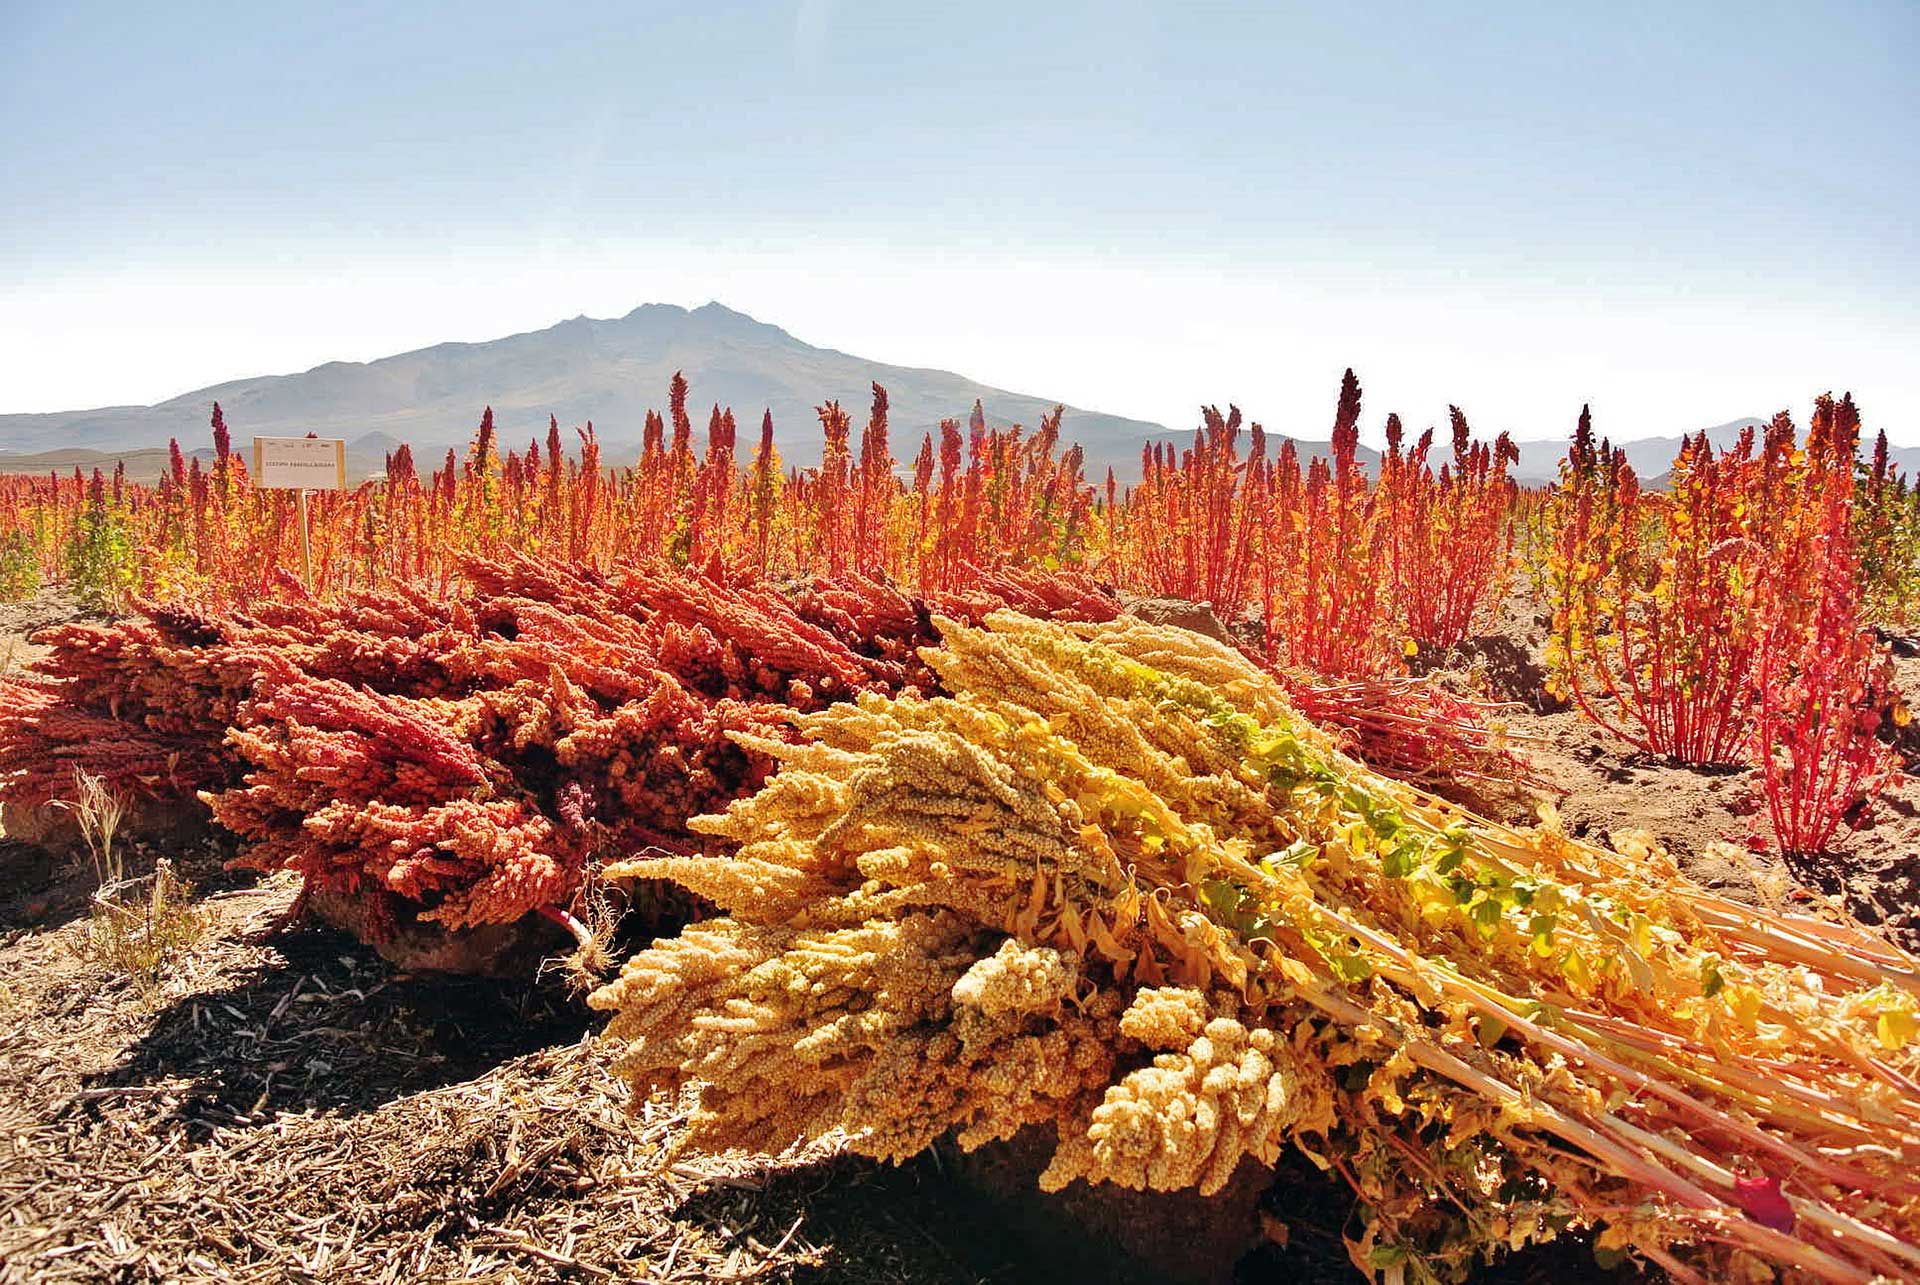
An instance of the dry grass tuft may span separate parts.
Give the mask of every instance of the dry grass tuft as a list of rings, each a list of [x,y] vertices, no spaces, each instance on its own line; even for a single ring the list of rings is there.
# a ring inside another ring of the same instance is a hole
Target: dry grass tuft
[[[172,862],[162,857],[150,875],[105,885],[92,895],[85,933],[77,947],[82,956],[132,979],[152,991],[172,965],[199,945],[213,923],[213,916],[192,903],[193,886],[176,872]]]
[[[93,866],[96,885],[104,889],[125,881],[123,854],[115,848],[115,838],[127,811],[127,799],[110,788],[102,778],[76,766],[74,770],[74,799],[54,803],[73,815]]]

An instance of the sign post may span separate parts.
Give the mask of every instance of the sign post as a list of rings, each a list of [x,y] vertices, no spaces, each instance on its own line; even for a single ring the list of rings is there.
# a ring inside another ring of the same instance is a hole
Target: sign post
[[[253,482],[263,489],[290,489],[295,491],[302,565],[303,581],[311,591],[313,578],[307,495],[310,489],[345,490],[345,439],[269,437],[255,436],[253,447]]]

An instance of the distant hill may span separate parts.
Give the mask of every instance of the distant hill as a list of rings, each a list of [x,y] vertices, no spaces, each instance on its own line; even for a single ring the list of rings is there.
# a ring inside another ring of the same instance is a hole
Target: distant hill
[[[109,451],[78,448],[56,449],[29,454],[0,450],[0,474],[29,475],[44,475],[52,471],[69,476],[76,467],[88,475],[95,467],[110,474],[118,464],[124,464],[129,479],[145,483],[155,483],[169,466],[170,454],[168,448],[149,448]],[[208,461],[215,455],[211,448],[202,448],[189,453]]]
[[[1683,441],[1678,435],[1612,442],[1625,451],[1627,459],[1643,485],[1663,488]],[[1525,485],[1539,485],[1556,480],[1568,445],[1568,438],[1517,442],[1521,457],[1512,474]],[[1709,441],[1718,451],[1734,447],[1744,429],[1752,428],[1758,434],[1768,421],[1749,416],[1705,429]],[[1920,470],[1920,447],[1892,447],[1888,456],[1893,467],[1912,475]],[[1863,456],[1872,450],[1871,439],[1860,443]]]
[[[1515,442],[1521,457],[1512,472],[1516,479],[1526,485],[1538,485],[1557,480],[1560,462],[1566,455],[1569,437]],[[1666,475],[1684,440],[1679,436],[1651,437],[1612,443],[1625,450],[1628,463],[1644,483]],[[1762,429],[1767,421],[1749,417],[1706,428],[1709,441],[1717,450],[1734,446],[1744,428]]]
[[[707,408],[716,403],[736,410],[744,452],[750,448],[763,409],[772,409],[779,448],[789,464],[817,463],[821,440],[815,406],[834,397],[863,424],[874,381],[888,388],[896,456],[909,460],[921,436],[947,417],[963,418],[979,398],[991,423],[1036,425],[1055,400],[999,389],[944,371],[890,365],[806,344],[784,331],[713,302],[694,310],[650,303],[612,321],[578,317],[541,330],[481,343],[447,343],[366,363],[332,362],[298,374],[238,380],[190,392],[151,407],[122,406],[54,414],[0,415],[0,448],[23,452],[68,447],[119,450],[205,441],[210,403],[220,401],[239,443],[255,434],[344,436],[356,467],[375,471],[392,445],[407,440],[423,458],[469,441],[484,406],[492,405],[505,448],[544,438],[550,413],[566,428],[594,421],[608,461],[627,462],[638,453],[646,409],[665,409],[669,379],[678,370],[690,381],[696,431],[704,433]],[[1087,446],[1091,476],[1113,463],[1135,468],[1142,443],[1173,435],[1159,424],[1069,406],[1062,434]]]

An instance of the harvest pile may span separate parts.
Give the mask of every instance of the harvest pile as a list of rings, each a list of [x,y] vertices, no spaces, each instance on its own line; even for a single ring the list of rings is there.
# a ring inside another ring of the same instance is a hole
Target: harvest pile
[[[1043,1186],[1085,1179],[1159,1190],[1219,1188],[1243,1161],[1269,1165],[1289,1143],[1348,1181],[1362,1201],[1350,1250],[1360,1267],[1458,1277],[1489,1252],[1591,1227],[1603,1252],[1632,1250],[1684,1280],[1765,1278],[1767,1262],[1833,1282],[1908,1277],[1920,1268],[1920,1191],[1904,1159],[1920,1141],[1915,961],[1857,930],[1735,906],[1689,883],[1655,849],[1629,842],[1618,852],[1484,822],[1363,769],[1297,716],[1275,684],[1227,646],[1134,622],[1058,626],[1001,613],[981,630],[941,621],[943,645],[926,656],[951,697],[869,695],[795,720],[804,741],[739,737],[782,765],[759,793],[693,825],[738,850],[614,866],[611,874],[670,878],[727,912],[641,951],[591,1002],[609,1010],[635,1092],[699,1083],[698,1143],[775,1150],[839,1127],[867,1154],[899,1160],[953,1129],[966,1147],[1045,1125],[1059,1137]]]
[[[460,593],[358,592],[324,606],[296,593],[245,612],[210,616],[157,606],[143,619],[54,629],[43,679],[0,679],[8,698],[0,718],[0,760],[9,808],[41,807],[70,793],[75,768],[156,800],[207,799],[214,819],[247,840],[245,863],[301,871],[313,886],[364,898],[375,933],[402,914],[461,928],[569,904],[599,854],[688,850],[685,820],[757,786],[770,761],[729,739],[734,730],[784,736],[786,710],[812,710],[863,691],[897,692],[932,680],[913,648],[932,639],[924,605],[858,576],[783,592],[656,569],[608,575],[514,559],[464,564]],[[941,605],[966,617],[1014,603],[1034,613],[1111,618],[1113,603],[1074,579],[998,573]]]
[[[612,574],[517,557],[462,561],[459,592],[357,591],[323,605],[293,587],[243,613],[202,614],[164,605],[114,625],[64,625],[43,636],[54,647],[38,678],[0,678],[0,773],[9,809],[43,808],[70,795],[77,770],[99,777],[124,794],[167,803],[205,799],[214,820],[248,842],[239,860],[261,869],[296,869],[315,888],[359,898],[373,938],[385,941],[397,921],[425,920],[452,929],[510,922],[539,909],[565,910],[607,855],[689,851],[688,819],[758,787],[772,761],[730,735],[789,736],[785,716],[870,691],[894,693],[935,684],[915,648],[932,641],[930,610],[972,620],[1008,606],[1041,618],[1112,620],[1119,607],[1088,582],[1064,574],[976,573],[970,590],[918,600],[854,574],[778,590],[762,583],[686,575],[663,566]],[[1349,700],[1329,711],[1392,762],[1431,768],[1428,746],[1448,747],[1491,772],[1502,767],[1471,707],[1462,706],[1456,735],[1393,734],[1381,701]]]

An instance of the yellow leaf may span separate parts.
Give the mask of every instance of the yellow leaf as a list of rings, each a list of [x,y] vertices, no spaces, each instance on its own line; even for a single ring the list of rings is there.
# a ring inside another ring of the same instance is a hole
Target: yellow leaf
[[[1723,993],[1727,1007],[1732,1017],[1740,1024],[1750,1029],[1756,1025],[1763,1000],[1761,992],[1751,985],[1728,986]]]
[[[1920,1025],[1920,1020],[1913,1011],[1905,1009],[1888,1009],[1879,1015],[1876,1031],[1879,1041],[1886,1050],[1895,1051],[1902,1049],[1911,1041]]]
[[[1584,960],[1578,952],[1569,950],[1562,962],[1562,969],[1569,981],[1582,990],[1591,989],[1592,977]]]
[[[1297,986],[1310,987],[1317,983],[1317,979],[1311,970],[1298,960],[1288,956],[1281,956],[1278,960],[1279,967],[1284,976]]]

